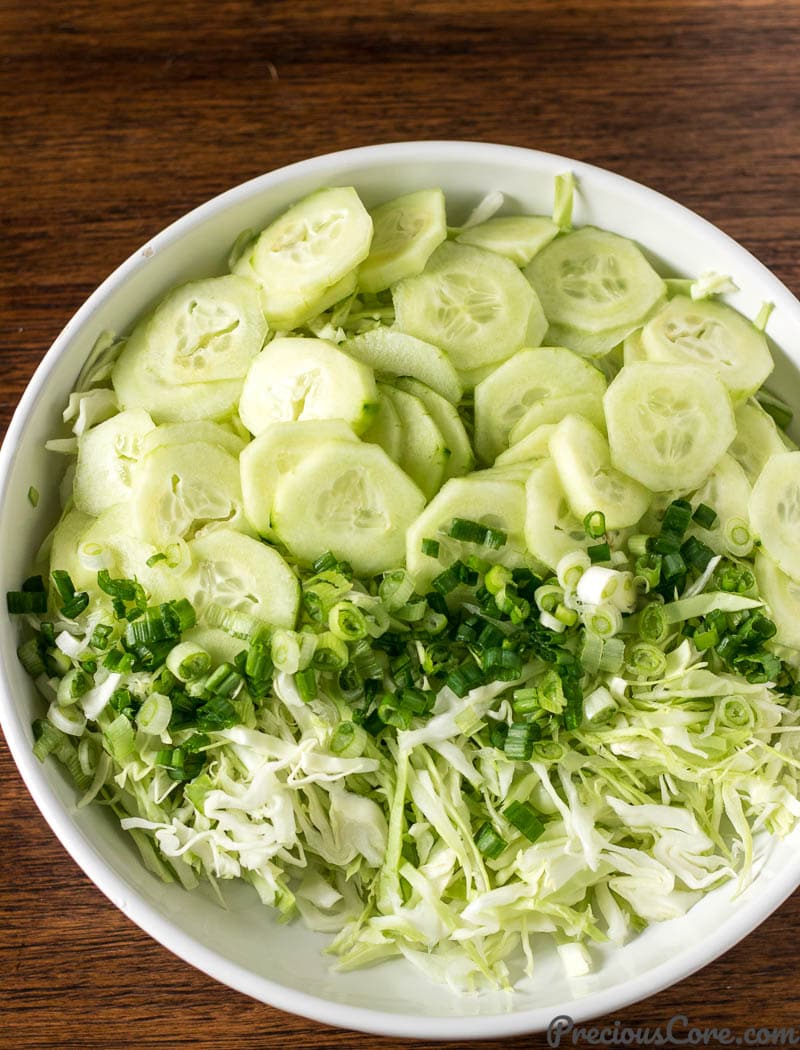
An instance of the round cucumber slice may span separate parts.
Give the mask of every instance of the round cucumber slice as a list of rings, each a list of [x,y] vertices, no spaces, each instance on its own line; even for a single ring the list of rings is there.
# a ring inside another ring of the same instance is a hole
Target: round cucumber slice
[[[629,239],[587,225],[558,238],[536,255],[524,272],[535,288],[550,324],[567,326],[588,333],[599,333],[640,322],[665,292],[664,282],[647,261],[638,247]]]
[[[136,508],[130,503],[123,503],[108,509],[94,521],[78,540],[77,555],[83,571],[72,579],[78,589],[85,589],[97,595],[100,602],[108,604],[97,586],[97,573],[100,567],[108,569],[112,576],[135,579],[144,587],[150,602],[156,604],[185,596],[180,571],[172,571],[163,560],[148,566],[148,560],[163,549],[134,534],[131,527]],[[88,568],[82,558],[91,558],[92,567]]]
[[[509,259],[518,267],[526,267],[535,255],[554,239],[559,232],[559,226],[548,218],[540,216],[497,216],[464,230],[455,238],[457,242],[470,245],[494,252]]]
[[[543,425],[559,423],[564,417],[570,414],[582,415],[600,430],[605,431],[605,420],[602,397],[586,393],[578,393],[541,399],[531,405],[512,427],[509,436],[510,447],[514,446]]]
[[[142,440],[142,454],[146,454],[156,448],[171,445],[188,444],[199,442],[217,445],[234,456],[238,456],[245,446],[244,440],[228,427],[206,420],[166,424],[157,427],[149,431]]]
[[[164,381],[158,370],[157,355],[151,351],[147,338],[147,318],[134,329],[113,368],[112,381],[121,409],[145,409],[156,423],[207,419],[222,420],[232,416],[242,388],[241,379],[175,385]]]
[[[524,345],[539,345],[547,324],[536,294],[514,264],[490,252],[466,245],[445,242],[436,249],[422,274],[399,282],[392,290],[397,328],[444,349],[458,370],[467,370],[505,359]]]
[[[550,439],[555,431],[558,423],[546,423],[538,426],[528,434],[499,455],[495,461],[495,467],[502,467],[520,463],[532,463],[535,459],[545,458],[550,455],[549,446]]]
[[[254,530],[264,536],[272,536],[270,520],[276,487],[281,477],[293,470],[302,459],[315,449],[333,441],[357,443],[358,439],[350,427],[341,420],[320,420],[291,423],[277,423],[270,426],[244,448],[239,458],[241,485],[245,515]]]
[[[211,602],[252,615],[273,626],[291,628],[295,625],[300,597],[300,587],[298,579],[278,552],[263,542],[229,529],[219,528],[189,543],[193,567],[184,582],[186,595],[200,613]]]
[[[397,379],[396,387],[418,398],[430,415],[443,437],[449,453],[445,468],[445,479],[466,474],[474,468],[474,456],[466,430],[456,408],[446,399],[425,384],[410,377]]]
[[[393,406],[400,421],[403,439],[398,462],[403,471],[417,484],[428,500],[440,489],[444,479],[450,453],[442,433],[420,399],[412,394],[381,384],[381,393]]]
[[[250,531],[244,515],[238,461],[217,445],[196,442],[192,444],[158,447],[142,458],[134,480],[132,499],[133,505],[133,523],[139,537],[161,551],[179,539],[190,540],[207,528],[225,526],[242,531]]]
[[[526,509],[525,514],[525,539],[530,553],[549,568],[554,569],[562,557],[573,550],[584,549],[589,544],[582,522],[577,519],[571,509],[561,483],[558,471],[552,459],[546,459],[533,466],[525,486]]]
[[[381,374],[389,376],[411,376],[421,381],[455,404],[460,400],[463,390],[461,381],[447,354],[435,346],[393,328],[381,326],[348,339],[340,345],[340,349]]]
[[[68,572],[77,590],[87,590],[93,598],[93,592],[97,589],[96,576],[98,570],[91,569],[83,564],[78,555],[78,549],[83,536],[95,522],[95,518],[80,511],[73,506],[61,518],[52,533],[50,555],[50,571],[58,569]]]
[[[772,370],[773,364],[765,336],[738,312],[723,303],[706,299],[696,301],[678,294],[645,324],[641,334],[641,341],[648,360],[659,362],[697,365],[715,371],[736,401],[747,398],[760,387]]]
[[[256,436],[275,422],[322,419],[341,419],[360,432],[367,428],[376,410],[377,394],[373,372],[370,368],[339,350],[336,346],[321,339],[284,337],[274,339],[254,360],[246,376],[239,405],[239,413],[244,426]]]
[[[133,478],[140,458],[143,454],[145,437],[155,429],[153,421],[147,412],[140,408],[122,412],[86,431],[79,439],[73,494],[76,507],[87,514],[96,516],[115,504],[126,501],[131,495]]]
[[[648,359],[642,340],[642,328],[637,328],[624,339],[623,348],[623,365],[628,365],[647,361]]]
[[[713,373],[695,366],[642,363],[625,366],[610,385],[604,399],[604,405],[613,465],[654,491],[690,490],[700,486],[733,440],[736,433],[732,406],[727,390]]]
[[[559,423],[550,441],[550,451],[571,510],[580,522],[594,510],[604,513],[607,529],[620,529],[635,525],[645,513],[650,503],[651,493],[643,485],[613,468],[608,443],[603,435],[586,419],[577,415],[569,415]]]
[[[252,281],[240,276],[227,275],[192,282],[175,289],[158,305],[147,324],[148,364],[161,380],[170,385],[179,385],[243,379],[253,358],[262,348],[268,332],[258,286]]]
[[[640,318],[636,322],[619,326],[595,333],[586,332],[573,326],[561,324],[551,324],[548,328],[544,341],[548,345],[564,346],[585,357],[595,359],[604,358],[627,339],[632,333],[640,329],[644,318]]]
[[[753,487],[749,505],[751,523],[766,553],[776,562],[780,569],[794,580],[800,582],[800,452],[784,452],[771,457],[762,470]]]
[[[287,330],[297,327],[354,290],[356,282],[355,268],[368,256],[373,230],[372,221],[353,187],[337,187],[317,191],[295,204],[260,233],[247,247],[234,266],[235,272],[255,279],[261,286],[264,312],[272,328]]]
[[[751,488],[750,483],[741,465],[727,452],[718,462],[700,488],[691,495],[690,500],[693,510],[702,503],[714,510],[718,516],[714,528],[706,529],[692,523],[689,528],[689,532],[705,543],[718,554],[724,554],[728,551],[724,541],[724,531],[726,523],[732,518],[747,519]]]
[[[395,462],[399,462],[403,450],[404,440],[403,426],[394,403],[381,390],[381,384],[378,384],[378,404],[376,413],[369,428],[361,436],[363,440],[380,446]]]
[[[406,540],[406,566],[421,594],[430,589],[431,581],[456,560],[474,554],[490,562],[515,567],[529,564],[531,560],[526,552],[524,535],[525,517],[525,499],[523,486],[519,481],[487,476],[482,472],[465,477],[450,479],[408,529]],[[454,518],[464,518],[504,531],[507,535],[507,543],[498,550],[449,537],[449,531]],[[423,539],[434,539],[440,544],[436,557],[422,553]]]
[[[501,365],[475,387],[475,442],[477,451],[485,463],[491,463],[508,445],[509,436],[515,424],[531,406],[545,399],[585,394],[596,399],[599,405],[606,388],[605,378],[597,369],[569,349],[553,347],[521,350]]]
[[[377,293],[404,278],[417,275],[422,272],[432,252],[446,239],[447,233],[444,195],[440,189],[428,189],[410,193],[387,202],[372,210],[371,214],[374,230],[369,254],[359,269],[358,280],[360,288],[369,293]]]
[[[735,416],[737,434],[730,448],[730,453],[741,465],[751,483],[754,483],[770,458],[786,451],[786,446],[779,430],[771,416],[756,403],[749,401],[736,407]]]
[[[311,452],[301,460],[293,471],[281,477],[276,487],[272,518],[274,529],[281,541],[300,560],[309,564],[327,549],[350,563],[357,575],[368,576],[402,565],[406,530],[424,507],[425,497],[409,477],[377,445],[334,441]]]
[[[755,570],[759,593],[768,606],[769,613],[777,628],[775,639],[778,643],[800,650],[800,584],[784,573],[774,561],[761,550],[755,557]]]

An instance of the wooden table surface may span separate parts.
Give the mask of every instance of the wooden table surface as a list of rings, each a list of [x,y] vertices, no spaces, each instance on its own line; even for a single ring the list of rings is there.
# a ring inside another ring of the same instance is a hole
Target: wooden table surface
[[[0,434],[41,355],[88,293],[142,242],[186,210],[244,179],[311,155],[363,144],[426,138],[477,139],[545,149],[603,165],[658,189],[701,213],[748,247],[793,290],[800,291],[800,1],[790,0],[672,0],[668,3],[448,0],[413,3],[288,0],[155,3],[0,0]],[[395,1047],[409,1044],[334,1030],[257,1003],[215,983],[165,951],[114,909],[64,852],[32,804],[4,745],[0,749],[0,1048],[162,1048]],[[627,1024],[656,1025],[681,1012],[699,1026],[799,1025],[800,895],[795,895],[771,919],[716,963],[671,989],[614,1015]],[[515,1045],[546,1046],[543,1036],[529,1036]]]

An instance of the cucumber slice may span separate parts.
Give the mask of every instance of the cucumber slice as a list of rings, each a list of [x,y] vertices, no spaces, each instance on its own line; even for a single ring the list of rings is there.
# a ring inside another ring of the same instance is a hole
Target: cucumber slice
[[[137,325],[124,347],[113,368],[112,381],[121,409],[145,409],[156,423],[209,419],[222,420],[232,416],[242,388],[241,379],[177,385],[166,382],[159,374],[157,356],[148,343],[147,334],[148,323],[146,318]]]
[[[449,453],[445,469],[445,479],[466,474],[474,468],[474,456],[466,430],[456,408],[446,399],[425,384],[410,377],[397,379],[396,387],[418,398],[430,415],[443,437]]]
[[[593,510],[604,513],[607,529],[620,529],[635,525],[645,513],[650,503],[651,494],[643,485],[612,467],[608,443],[602,434],[586,419],[577,415],[569,415],[559,423],[550,441],[550,451],[571,510],[578,520],[583,521]]]
[[[108,509],[94,521],[79,539],[76,555],[83,569],[72,579],[77,589],[85,589],[103,604],[109,604],[97,585],[97,572],[100,566],[109,570],[112,576],[135,579],[145,588],[150,602],[155,604],[184,597],[184,588],[180,571],[172,571],[163,560],[148,567],[148,560],[163,549],[134,534],[131,527],[136,508],[130,503],[122,503]],[[87,568],[81,558],[91,557],[92,568]]]
[[[391,399],[381,392],[379,383],[377,411],[370,426],[361,436],[363,440],[380,446],[395,462],[399,462],[403,450],[404,440],[403,427],[396,408]]]
[[[462,384],[456,371],[448,356],[437,347],[393,328],[381,326],[348,339],[340,345],[340,349],[382,374],[392,376],[411,376],[421,381],[455,404],[460,400],[463,392]]]
[[[196,442],[192,444],[158,447],[142,458],[135,476],[133,487],[133,524],[139,537],[161,551],[179,539],[190,540],[207,528],[224,526],[242,531],[250,531],[244,515],[238,461],[217,445]]]
[[[273,626],[291,628],[295,627],[300,597],[300,587],[298,579],[278,552],[263,542],[229,529],[219,528],[189,543],[192,560],[192,569],[185,579],[185,593],[199,613],[211,602],[252,615]]]
[[[637,328],[625,338],[623,346],[623,365],[628,365],[647,361],[648,359],[642,340],[642,328]]]
[[[82,563],[78,554],[79,546],[84,535],[94,523],[96,519],[80,511],[73,506],[62,517],[52,532],[50,554],[50,571],[58,569],[68,572],[77,590],[88,590],[91,596],[97,587],[96,576],[98,570],[89,568]]]
[[[234,266],[235,272],[255,279],[261,286],[264,312],[272,328],[290,331],[356,289],[355,269],[368,255],[373,232],[372,221],[353,187],[337,187],[318,191],[298,202],[261,232],[247,247]]]
[[[586,333],[602,333],[625,326],[636,326],[665,293],[664,282],[647,261],[638,247],[629,239],[587,225],[558,238],[536,255],[525,271],[537,292],[545,313],[551,325],[568,326]]]
[[[550,456],[549,445],[550,439],[555,431],[558,423],[545,423],[538,426],[528,434],[499,455],[495,461],[495,467],[502,467],[520,463],[531,463],[536,460]]]
[[[779,430],[771,416],[756,403],[749,401],[736,407],[735,416],[737,431],[736,437],[730,448],[730,453],[741,465],[751,483],[755,482],[770,458],[786,451],[786,446]]]
[[[252,360],[264,344],[269,329],[262,310],[259,287],[252,281],[234,274],[191,282],[175,289],[158,305],[147,324],[148,364],[161,380],[170,385],[179,385],[243,379]]]
[[[524,345],[539,345],[547,324],[536,294],[514,264],[492,253],[470,246],[445,241],[432,255],[424,272],[418,276],[402,280],[393,289],[396,323],[399,329],[444,349],[458,370],[467,370],[505,359]]]
[[[732,518],[748,519],[748,509],[751,492],[751,486],[743,469],[730,453],[725,453],[699,489],[694,492],[690,498],[693,510],[702,503],[714,510],[717,515],[717,521],[712,529],[706,529],[691,523],[689,531],[719,554],[727,554],[727,548],[724,542],[724,531],[726,523]]]
[[[648,360],[665,363],[694,364],[714,371],[726,386],[734,400],[741,400],[750,396],[760,387],[772,370],[773,364],[765,336],[738,312],[723,303],[707,299],[696,301],[679,294],[645,324],[640,338]]]
[[[546,345],[564,346],[587,358],[604,358],[634,332],[640,329],[644,318],[640,318],[636,322],[615,327],[596,333],[589,333],[569,325],[551,324],[548,328],[544,341]]]
[[[79,439],[73,494],[76,507],[86,514],[96,516],[115,504],[126,501],[131,495],[133,478],[143,451],[143,442],[146,435],[155,429],[153,421],[147,412],[140,408],[122,412],[86,431]]]
[[[518,267],[526,267],[534,256],[555,238],[559,231],[558,225],[548,218],[540,216],[503,216],[490,218],[484,222],[464,230],[455,238],[457,242],[485,249],[508,258]]]
[[[237,638],[218,628],[212,628],[204,626],[199,626],[182,633],[182,641],[192,642],[199,646],[211,656],[212,667],[226,662],[232,664],[240,653],[248,648],[248,642]]]
[[[771,457],[762,470],[753,487],[749,505],[751,523],[766,553],[776,562],[780,569],[794,580],[800,583],[800,452],[783,452]]]
[[[425,497],[415,484],[378,446],[359,442],[332,441],[305,456],[293,471],[282,476],[277,483],[271,523],[281,541],[301,562],[310,563],[327,549],[350,563],[356,574],[367,577],[403,564],[405,531],[425,506]]]
[[[200,420],[190,422],[167,424],[159,426],[149,431],[142,440],[142,455],[147,453],[158,447],[199,442],[217,445],[234,456],[238,456],[245,447],[245,441],[230,428],[210,421]]]
[[[476,450],[485,463],[492,463],[500,452],[507,448],[510,433],[514,425],[532,405],[545,399],[571,395],[588,395],[596,399],[599,405],[606,388],[605,378],[596,368],[570,350],[556,347],[520,350],[475,387],[475,438]]]
[[[511,448],[543,425],[556,424],[568,415],[574,414],[583,416],[600,430],[605,432],[605,419],[602,398],[592,394],[574,394],[541,399],[533,404],[513,426],[509,435]]]
[[[424,593],[430,589],[431,581],[456,560],[474,554],[490,562],[515,567],[529,564],[531,560],[527,555],[524,536],[525,510],[524,487],[519,481],[484,476],[485,472],[466,477],[450,479],[408,529],[406,539],[406,564],[419,592]],[[470,542],[455,540],[448,535],[453,519],[458,517],[476,521],[507,533],[507,543],[499,551]],[[436,558],[422,552],[423,539],[436,539],[440,545]]]
[[[553,459],[546,459],[535,465],[531,471],[525,486],[526,505],[525,520],[525,540],[531,554],[549,568],[555,569],[562,556],[574,550],[583,549],[589,544],[582,522],[577,519],[571,510]]]
[[[438,491],[444,480],[450,453],[440,430],[420,399],[412,394],[381,384],[381,394],[393,405],[401,424],[403,440],[398,461],[399,465],[429,499]]]
[[[358,439],[350,427],[341,420],[322,420],[293,423],[277,423],[270,426],[244,448],[239,458],[239,466],[244,509],[247,519],[254,530],[264,536],[272,536],[270,520],[276,487],[281,477],[293,470],[302,459],[315,449],[333,441],[357,443]]]
[[[624,367],[610,385],[604,399],[604,405],[613,465],[654,491],[690,490],[700,486],[736,436],[732,405],[726,389],[716,375],[696,366],[641,363]]]
[[[784,573],[774,561],[763,552],[759,551],[755,560],[755,570],[759,593],[768,606],[769,613],[777,628],[775,639],[778,643],[796,649],[800,649],[800,584]]]
[[[321,419],[342,419],[360,433],[369,426],[377,405],[377,392],[372,370],[341,351],[336,346],[321,339],[284,337],[274,339],[254,360],[245,379],[239,406],[239,413],[244,426],[256,436],[275,422]]]
[[[429,189],[414,192],[394,199],[374,209],[371,213],[374,231],[369,254],[358,271],[358,285],[367,293],[377,293],[404,278],[414,276],[422,272],[432,252],[445,240],[447,233],[444,195],[440,189]]]
[[[458,370],[459,380],[465,392],[473,391],[476,386],[494,372],[503,362],[499,361],[472,369]]]

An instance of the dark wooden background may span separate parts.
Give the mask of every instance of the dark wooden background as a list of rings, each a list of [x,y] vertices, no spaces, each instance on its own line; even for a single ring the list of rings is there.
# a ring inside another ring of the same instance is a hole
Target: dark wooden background
[[[154,3],[111,0],[0,0],[0,434],[39,358],[75,309],[112,268],[163,226],[203,200],[249,177],[310,155],[358,145],[417,138],[479,139],[551,150],[611,168],[678,198],[745,244],[796,293],[800,293],[800,7],[799,0],[672,0],[668,2],[453,0],[412,3],[293,0]],[[215,983],[159,947],[111,906],[65,854],[30,801],[4,745],[0,748],[0,1048],[162,1048],[395,1047],[407,1044],[335,1030],[265,1007]],[[698,1026],[800,1025],[800,896],[796,895],[745,941],[698,975],[618,1015],[627,1024],[657,1024],[682,1011]],[[545,1046],[543,1037],[531,1036],[511,1045]]]

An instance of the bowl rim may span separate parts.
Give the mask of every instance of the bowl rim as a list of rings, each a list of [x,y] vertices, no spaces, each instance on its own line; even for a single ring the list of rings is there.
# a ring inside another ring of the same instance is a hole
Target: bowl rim
[[[275,1007],[326,1024],[386,1036],[442,1040],[503,1038],[545,1030],[559,1012],[558,1005],[483,1015],[426,1017],[348,1005],[290,988],[252,972],[207,948],[138,896],[82,836],[44,776],[11,700],[12,691],[4,663],[0,660],[0,724],[13,759],[37,807],[64,848],[98,888],[139,927],[179,958],[229,987]],[[663,194],[612,171],[549,152],[479,141],[434,139],[383,143],[328,153],[298,161],[247,180],[207,200],[168,225],[113,270],[68,321],[38,365],[15,410],[0,449],[0,507],[5,506],[5,498],[20,439],[59,358],[69,345],[72,335],[112,293],[151,258],[217,212],[304,175],[317,174],[321,179],[343,164],[359,164],[373,160],[470,161],[533,161],[550,168],[589,176],[595,185],[619,188],[664,213],[694,223],[705,236],[737,254],[750,270],[769,282],[777,306],[793,314],[800,325],[800,303],[786,286],[745,248],[707,220]],[[578,1024],[623,1009],[693,974],[728,950],[765,920],[800,885],[800,866],[783,870],[701,944],[689,946],[655,968],[611,989],[593,992],[568,1004],[569,1017]]]

